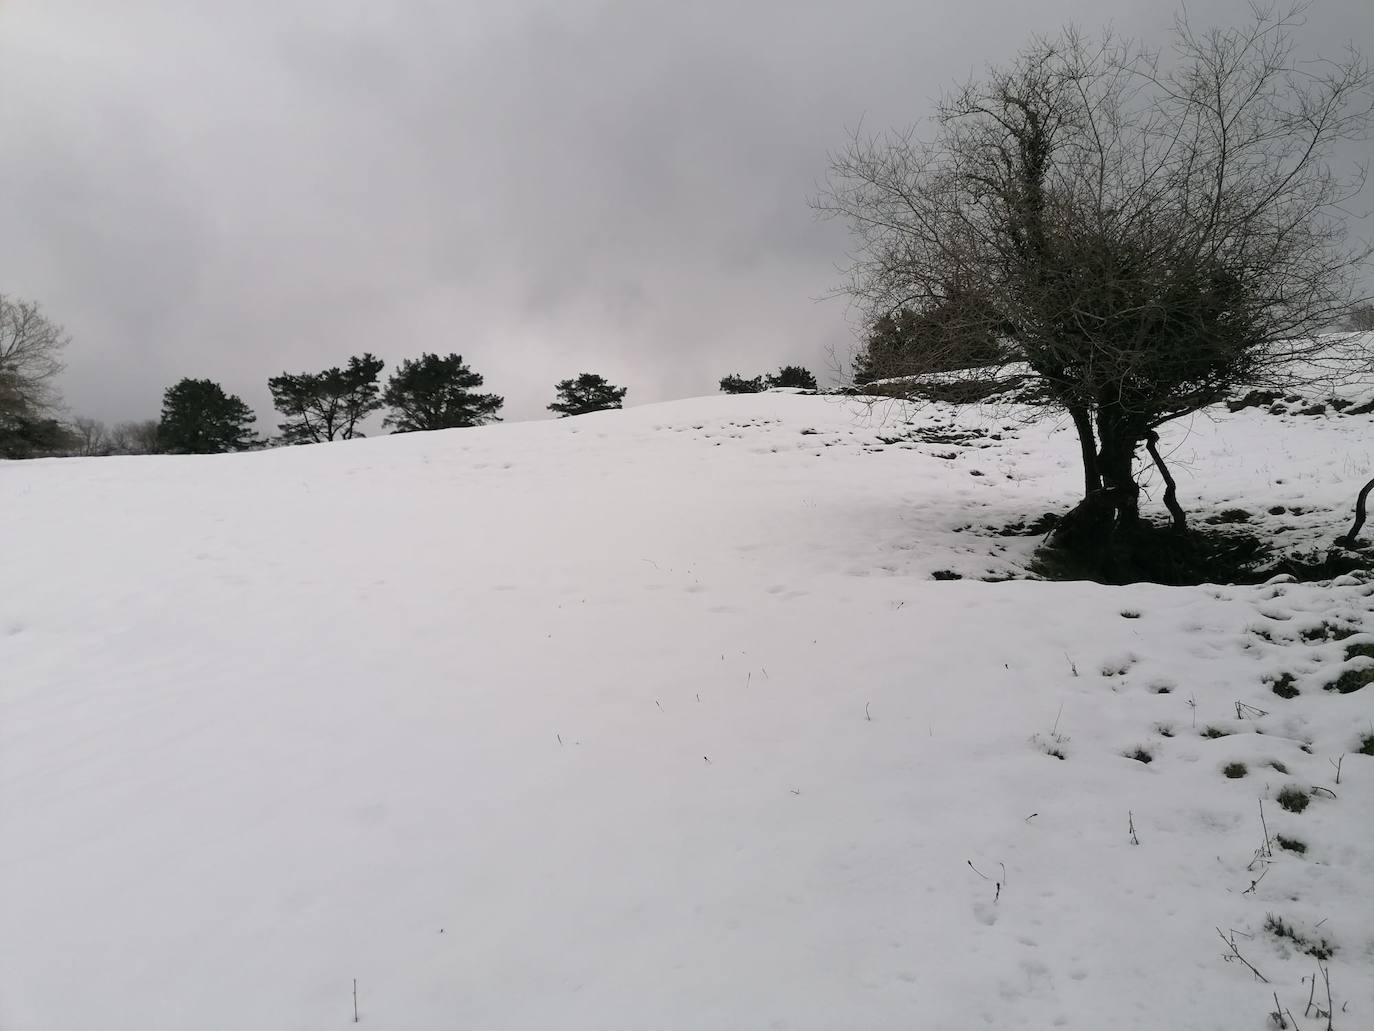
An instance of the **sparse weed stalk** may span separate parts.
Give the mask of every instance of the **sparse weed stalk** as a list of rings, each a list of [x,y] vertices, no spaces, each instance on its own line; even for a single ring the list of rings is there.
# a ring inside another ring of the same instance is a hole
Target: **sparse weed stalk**
[[[1032,735],[1030,741],[1041,751],[1047,755],[1063,760],[1067,759],[1066,747],[1071,739],[1062,734],[1055,733],[1048,735],[1037,733]]]
[[[1045,735],[1037,732],[1031,736],[1030,740],[1041,752],[1064,761],[1067,757],[1066,747],[1070,742],[1070,738],[1058,730],[1063,711],[1062,702],[1050,731]]]

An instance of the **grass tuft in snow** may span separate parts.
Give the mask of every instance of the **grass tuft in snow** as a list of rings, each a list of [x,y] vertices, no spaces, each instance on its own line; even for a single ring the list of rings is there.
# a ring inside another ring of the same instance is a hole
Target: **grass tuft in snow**
[[[1204,738],[1213,739],[1217,739],[1228,736],[1232,733],[1222,728],[1209,725],[1200,733]]]
[[[1229,508],[1209,517],[1205,520],[1208,524],[1217,525],[1247,523],[1251,520],[1251,513],[1243,509],[1237,508]]]
[[[1067,756],[1064,746],[1068,743],[1069,739],[1063,735],[1055,733],[1045,736],[1038,733],[1032,736],[1031,741],[1043,753],[1061,760],[1066,760]]]
[[[1278,938],[1289,941],[1298,950],[1321,961],[1329,960],[1335,951],[1335,946],[1327,939],[1319,937],[1310,938],[1298,931],[1293,925],[1272,914],[1267,914],[1264,929]]]
[[[1147,748],[1142,747],[1136,747],[1136,748],[1124,754],[1128,757],[1144,764],[1152,763],[1154,756]]]
[[[1307,850],[1307,845],[1299,839],[1278,834],[1275,839],[1278,844],[1281,848],[1299,855],[1305,854]]]
[[[1277,796],[1277,801],[1284,809],[1294,813],[1302,813],[1311,802],[1307,793],[1293,786],[1289,785],[1282,789]]]
[[[1249,770],[1244,762],[1230,762],[1223,769],[1224,776],[1230,779],[1239,779],[1245,777]]]
[[[1374,662],[1370,662],[1344,672],[1333,681],[1327,684],[1325,689],[1343,694],[1353,693],[1374,682]],[[1370,651],[1355,651],[1356,648],[1371,649],[1370,645],[1361,644],[1347,648],[1346,655],[1347,659],[1365,656],[1374,657]]]
[[[1272,682],[1272,690],[1275,695],[1285,699],[1297,697],[1300,693],[1295,685],[1296,679],[1291,673],[1285,672]]]
[[[1324,621],[1316,627],[1305,629],[1299,632],[1302,640],[1307,643],[1312,643],[1329,640],[1340,641],[1352,636],[1358,632],[1357,628],[1334,623],[1328,621]]]

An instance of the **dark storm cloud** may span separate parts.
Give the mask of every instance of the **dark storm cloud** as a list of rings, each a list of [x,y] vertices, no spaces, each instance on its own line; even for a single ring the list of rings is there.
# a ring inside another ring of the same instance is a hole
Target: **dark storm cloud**
[[[852,336],[843,301],[817,302],[833,286],[845,242],[841,227],[814,222],[806,201],[846,127],[902,125],[919,119],[942,86],[1014,51],[1030,34],[1073,21],[1162,39],[1170,11],[1152,2],[959,3],[536,3],[152,2],[0,1],[0,218],[0,290],[40,300],[74,335],[63,389],[73,410],[114,420],[155,414],[163,387],[182,375],[214,376],[267,414],[266,377],[279,371],[318,368],[368,349],[393,362],[424,350],[461,351],[508,400],[509,417],[541,415],[555,379],[593,369],[631,387],[631,403],[712,391],[719,375],[797,361],[825,370],[831,347],[847,354]],[[1313,7],[1307,39],[1320,49],[1372,35],[1365,0],[1329,0]],[[1196,21],[1243,17],[1243,3],[1189,5]]]

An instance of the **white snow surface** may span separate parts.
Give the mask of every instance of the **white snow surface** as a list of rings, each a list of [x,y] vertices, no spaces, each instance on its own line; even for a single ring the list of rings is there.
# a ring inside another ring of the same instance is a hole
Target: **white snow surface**
[[[692,400],[575,418],[235,455],[0,462],[0,584],[0,1029],[15,1031],[320,1029],[352,1026],[354,978],[362,1028],[435,1029],[1202,1029],[1267,1029],[1275,995],[1305,1029],[1326,1026],[1306,1007],[1317,960],[1263,927],[1270,913],[1334,952],[1327,965],[1339,1031],[1374,1027],[1374,757],[1356,752],[1374,725],[1374,686],[1343,695],[1322,686],[1374,659],[1345,657],[1349,645],[1373,642],[1371,583],[1355,575],[1320,584],[1177,588],[1025,580],[1036,537],[993,532],[1071,503],[1080,482],[1071,427],[1008,410],[867,408],[849,399],[769,394]],[[1174,426],[1165,443],[1195,517],[1239,506],[1284,546],[1312,546],[1344,530],[1355,491],[1371,474],[1374,417],[1277,416],[1255,408]],[[1289,784],[1310,796],[1304,813],[1285,812],[1275,798]],[[1266,681],[1288,672],[1301,694],[1283,700]],[[1220,930],[1269,984],[1228,955]],[[1278,834],[1308,845],[1302,856],[1277,845]]]

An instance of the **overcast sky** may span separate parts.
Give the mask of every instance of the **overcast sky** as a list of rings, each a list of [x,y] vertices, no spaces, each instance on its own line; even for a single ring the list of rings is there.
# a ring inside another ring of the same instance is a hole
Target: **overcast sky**
[[[848,356],[854,339],[843,301],[826,300],[846,243],[843,227],[814,220],[807,201],[847,128],[901,126],[921,119],[940,88],[1011,54],[1030,36],[1072,21],[1164,41],[1171,9],[1159,0],[832,0],[620,0],[240,0],[0,0],[0,291],[39,301],[73,336],[62,386],[71,411],[108,420],[156,417],[164,387],[183,376],[215,378],[260,410],[260,429],[272,428],[267,376],[328,367],[367,349],[394,363],[423,351],[460,352],[507,401],[506,418],[542,417],[556,379],[592,370],[630,388],[629,404],[713,392],[719,376],[803,362],[826,378],[831,348]],[[1374,6],[1367,0],[1315,0],[1304,39],[1329,53],[1351,39],[1374,47]],[[1190,2],[1194,21],[1223,23],[1246,16],[1243,1]]]

